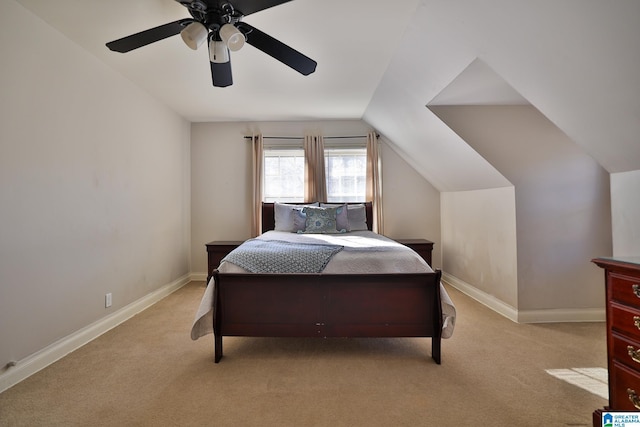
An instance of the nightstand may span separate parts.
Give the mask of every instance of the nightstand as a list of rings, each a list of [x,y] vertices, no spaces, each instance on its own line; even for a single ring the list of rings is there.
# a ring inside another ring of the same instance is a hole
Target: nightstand
[[[240,245],[244,241],[213,241],[206,244],[206,248],[208,255],[208,274],[206,283],[208,284],[213,274],[213,270],[217,268],[222,260],[227,254]]]
[[[409,247],[419,254],[431,267],[432,265],[432,253],[434,242],[424,239],[396,239],[396,241]]]

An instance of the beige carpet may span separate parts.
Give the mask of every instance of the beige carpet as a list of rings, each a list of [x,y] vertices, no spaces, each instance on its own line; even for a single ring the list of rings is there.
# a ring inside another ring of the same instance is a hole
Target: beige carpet
[[[606,367],[605,326],[601,323],[522,325],[511,322],[455,290],[448,288],[459,313],[454,337],[443,341],[443,364],[437,366],[430,357],[430,339],[299,339],[225,338],[225,356],[219,365],[213,363],[213,340],[210,336],[194,342],[189,339],[190,326],[204,288],[203,283],[191,283],[146,311],[0,395],[0,426],[429,426],[591,426],[592,411],[607,404],[605,399],[547,374],[544,369]]]

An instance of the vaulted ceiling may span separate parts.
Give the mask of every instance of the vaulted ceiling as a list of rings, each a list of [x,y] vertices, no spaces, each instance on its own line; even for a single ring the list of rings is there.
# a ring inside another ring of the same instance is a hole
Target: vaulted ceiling
[[[174,0],[16,0],[54,28],[190,121],[281,121],[339,119],[363,119],[380,132],[395,150],[441,191],[501,187],[510,183],[428,108],[440,105],[531,104],[611,173],[640,169],[640,2],[636,0],[605,2],[598,0],[393,0],[295,0],[248,16],[243,20],[318,61],[317,71],[306,78],[250,46],[232,54],[234,85],[227,88],[212,88],[206,49],[192,51],[176,36],[125,54],[108,51],[104,43],[136,32],[188,16],[186,9]]]

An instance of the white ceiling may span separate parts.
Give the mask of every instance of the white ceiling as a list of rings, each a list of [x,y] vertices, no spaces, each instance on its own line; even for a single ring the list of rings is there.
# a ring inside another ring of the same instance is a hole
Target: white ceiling
[[[186,8],[173,0],[17,0],[23,5],[78,44],[108,64],[190,121],[289,120],[346,118],[360,119],[382,77],[419,0],[394,0],[392,8],[387,1],[355,0],[296,0],[246,16],[244,21],[287,44],[318,62],[317,71],[309,76],[302,75],[249,45],[232,54],[233,86],[225,88],[212,87],[208,55],[205,46],[194,52],[184,44],[178,35],[124,54],[111,52],[104,43],[156,26],[190,16]]]
[[[562,0],[371,0],[296,0],[247,16],[245,21],[318,61],[317,72],[305,77],[248,45],[232,55],[234,85],[228,88],[212,88],[207,52],[187,49],[178,35],[125,54],[108,51],[104,43],[161,24],[189,16],[185,8],[173,0],[16,0],[63,34],[190,121],[269,121],[362,119],[377,129],[416,170],[442,191],[467,190],[510,185],[508,181],[435,116],[426,105],[484,103],[530,103],[610,172],[640,170],[640,0]]]

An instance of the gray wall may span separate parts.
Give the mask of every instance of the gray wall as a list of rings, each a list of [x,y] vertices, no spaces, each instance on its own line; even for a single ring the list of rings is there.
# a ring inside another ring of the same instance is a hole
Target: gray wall
[[[611,214],[609,174],[532,106],[467,106],[463,107],[431,107],[434,112],[514,184],[517,239],[518,308],[520,320],[526,320],[529,313],[555,309],[570,310],[590,309],[604,306],[602,272],[589,262],[593,257],[611,255]],[[475,250],[483,250],[480,244]]]
[[[635,171],[611,174],[612,223],[613,229],[613,252],[614,256],[626,257],[636,257],[640,261],[640,170]]]
[[[167,284],[189,273],[190,205],[189,157],[190,129],[189,124],[11,0],[0,4],[0,50],[3,60],[0,82],[0,247],[0,373],[7,362],[22,359]],[[112,292],[113,306],[107,310],[104,300],[107,292]]]
[[[433,257],[433,267],[442,269],[442,253],[440,211],[440,192],[415,170],[406,163],[395,151],[395,146],[383,138],[382,148],[383,166],[384,233],[388,236],[394,238],[424,238],[434,242]]]
[[[463,290],[470,293],[479,291],[509,306],[513,312],[518,305],[517,245],[515,193],[513,186],[493,189],[442,193],[442,228],[443,268],[448,280],[452,280],[451,276],[475,288]]]

